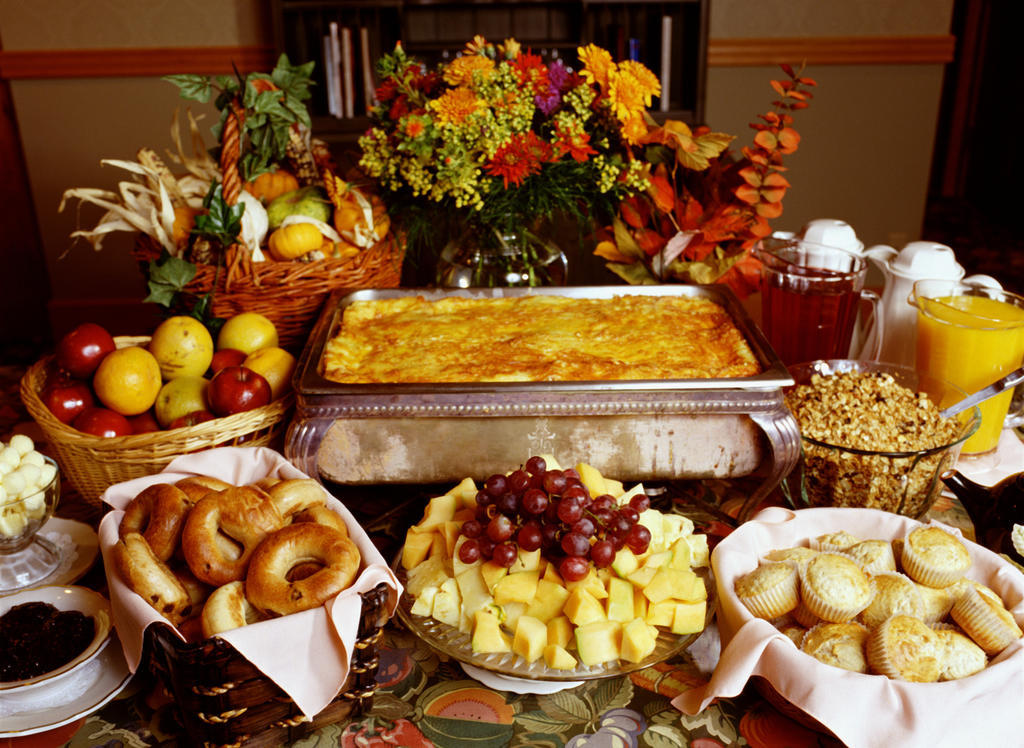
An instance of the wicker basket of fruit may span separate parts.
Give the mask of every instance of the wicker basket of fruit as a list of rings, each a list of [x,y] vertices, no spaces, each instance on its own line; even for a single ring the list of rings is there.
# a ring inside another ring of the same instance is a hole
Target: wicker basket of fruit
[[[280,443],[294,399],[289,386],[295,358],[275,345],[262,346],[247,354],[234,348],[220,348],[214,367],[218,369],[210,379],[204,377],[214,356],[212,338],[198,356],[200,373],[169,377],[166,370],[177,338],[195,339],[201,325],[192,318],[171,317],[148,336],[112,336],[96,324],[84,323],[62,338],[55,353],[44,357],[29,368],[20,382],[20,395],[28,412],[40,426],[70,484],[90,504],[98,509],[101,495],[110,485],[159,472],[178,456],[220,446],[272,446]]]
[[[225,318],[248,310],[261,313],[276,323],[283,348],[300,350],[326,297],[335,290],[397,287],[406,246],[392,231],[386,210],[369,181],[354,173],[339,177],[326,146],[312,136],[306,107],[312,63],[292,67],[284,55],[271,74],[253,73],[235,80],[210,79],[205,76],[171,76],[186,98],[207,102],[213,93],[222,112],[217,132],[220,143],[216,160],[206,151],[195,119],[189,116],[192,153],[186,153],[176,125],[172,133],[178,152],[169,157],[187,173],[180,177],[151,149],[140,149],[136,161],[103,161],[131,172],[135,178],[121,183],[117,192],[79,188],[66,191],[64,198],[97,204],[108,211],[93,229],[73,232],[99,248],[105,235],[114,230],[136,231],[133,254],[149,284],[149,299],[169,307],[191,307],[204,300],[213,316]]]

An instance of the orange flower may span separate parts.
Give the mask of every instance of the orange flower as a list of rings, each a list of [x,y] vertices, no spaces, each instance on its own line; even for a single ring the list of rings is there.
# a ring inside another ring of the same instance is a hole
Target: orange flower
[[[405,125],[405,133],[408,137],[413,138],[419,137],[425,131],[425,125],[421,120],[413,118],[408,120]]]
[[[436,112],[438,120],[441,124],[459,124],[478,109],[482,103],[471,89],[461,87],[447,91],[439,98],[430,102],[429,107]]]
[[[444,73],[444,81],[452,86],[468,86],[472,84],[475,74],[485,79],[491,75],[495,66],[494,61],[487,57],[476,55],[466,55],[456,58],[449,64]]]
[[[584,66],[581,74],[589,83],[594,84],[603,89],[608,89],[610,73],[614,70],[615,65],[609,52],[595,45],[591,44],[578,49],[579,57]]]

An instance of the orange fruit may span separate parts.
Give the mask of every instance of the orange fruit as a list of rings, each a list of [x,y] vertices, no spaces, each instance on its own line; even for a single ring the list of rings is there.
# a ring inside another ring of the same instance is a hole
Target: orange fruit
[[[232,317],[225,322],[218,335],[217,344],[217,349],[230,348],[239,350],[247,354],[259,349],[278,345],[278,334],[272,321],[263,315],[255,312],[243,312]]]
[[[124,416],[138,415],[153,406],[162,384],[160,367],[155,357],[144,348],[133,346],[115,350],[104,357],[93,378],[93,387],[97,396],[106,407]]]

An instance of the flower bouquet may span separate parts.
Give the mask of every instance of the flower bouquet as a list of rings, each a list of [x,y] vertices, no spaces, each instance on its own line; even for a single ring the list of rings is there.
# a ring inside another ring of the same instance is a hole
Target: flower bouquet
[[[258,311],[273,320],[286,347],[302,347],[324,298],[336,288],[395,287],[399,279],[404,246],[393,236],[382,200],[357,179],[337,176],[326,145],[312,136],[307,108],[313,63],[294,65],[282,54],[272,72],[230,76],[176,75],[165,79],[179,87],[183,98],[204,103],[213,101],[221,116],[212,131],[219,145],[208,152],[195,117],[188,113],[190,150],[184,146],[176,114],[170,131],[176,148],[165,161],[151,147],[139,150],[136,161],[102,160],[131,174],[115,191],[86,188],[67,189],[60,208],[73,198],[106,209],[96,226],[71,233],[99,250],[105,237],[116,230],[136,233],[134,254],[148,282],[149,300],[179,313],[191,313],[216,329],[218,320],[245,311]]]
[[[693,283],[725,282],[743,299],[757,287],[759,264],[750,251],[757,240],[772,233],[768,221],[782,214],[782,200],[789,185],[784,176],[783,156],[796,152],[801,138],[792,125],[794,112],[808,106],[814,81],[783,65],[787,80],[771,82],[778,97],[771,110],[750,126],[757,132],[752,145],[743,147],[738,157],[727,150],[734,137],[701,126],[692,130],[685,123],[669,120],[639,137],[650,173],[647,191],[624,198],[611,225],[601,230],[595,254],[607,260],[607,267],[630,284],[653,284],[671,281]]]
[[[584,225],[596,215],[603,224],[623,198],[648,188],[648,165],[635,156],[648,130],[646,108],[660,91],[658,79],[639,62],[614,63],[609,53],[593,44],[580,48],[577,72],[558,60],[547,63],[512,39],[496,45],[477,35],[454,60],[431,71],[405,53],[400,44],[378,62],[377,103],[371,113],[371,127],[360,139],[360,167],[378,182],[394,218],[406,233],[411,260],[423,266],[442,255],[442,268],[460,267],[463,272],[430,278],[444,285],[536,285],[557,282],[558,262],[551,262],[551,247],[543,247],[544,221],[566,218]],[[455,240],[441,253],[440,246],[450,239]]]

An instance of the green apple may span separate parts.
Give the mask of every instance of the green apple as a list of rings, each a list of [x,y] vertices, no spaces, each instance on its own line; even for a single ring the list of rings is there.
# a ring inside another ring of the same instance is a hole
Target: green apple
[[[324,189],[314,185],[310,185],[283,194],[274,199],[267,207],[268,222],[270,231],[278,228],[289,215],[304,215],[325,222],[330,220],[332,207]]]

